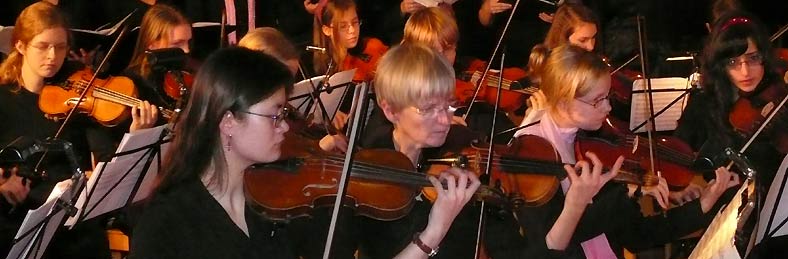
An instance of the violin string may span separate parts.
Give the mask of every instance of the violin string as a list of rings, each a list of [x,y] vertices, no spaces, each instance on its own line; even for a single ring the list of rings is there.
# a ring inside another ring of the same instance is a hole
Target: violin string
[[[685,154],[674,149],[661,143],[657,143],[657,148],[658,154],[660,154],[667,159],[674,161],[682,165],[688,166],[692,164],[694,160],[692,156]],[[627,137],[627,144],[631,147],[634,143],[634,137]],[[642,137],[637,136],[639,143],[650,143]]]
[[[94,87],[94,91],[96,91],[100,94],[106,95],[104,99],[113,99],[109,100],[123,105],[130,106],[139,106],[142,104],[142,100],[126,95],[122,93],[101,87]],[[161,109],[161,111],[165,117],[171,117],[174,113],[168,109]],[[85,82],[82,80],[76,83],[79,89],[85,89],[87,86],[87,82]],[[73,85],[72,83],[68,85]]]

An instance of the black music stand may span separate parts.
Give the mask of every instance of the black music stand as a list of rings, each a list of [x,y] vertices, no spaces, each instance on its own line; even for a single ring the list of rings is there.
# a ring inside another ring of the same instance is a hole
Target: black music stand
[[[335,73],[327,78],[323,75],[306,79],[294,85],[292,94],[288,99],[289,104],[306,117],[312,115],[316,118],[320,118],[318,122],[322,122],[323,118],[328,119],[328,123],[333,120],[334,116],[341,105],[342,98],[347,95],[351,88],[355,88],[352,81],[355,69]]]
[[[785,174],[788,173],[788,155],[786,155],[781,164],[770,187],[762,210],[760,211],[758,223],[756,226],[756,231],[753,231],[754,238],[750,238],[751,242],[747,250],[748,255],[756,247],[761,243],[779,236],[783,236],[788,235],[788,227],[785,226],[788,221],[788,209],[786,209],[788,205],[788,195],[785,195],[787,179]]]
[[[167,124],[157,127],[140,130],[134,133],[125,135],[118,149],[110,162],[99,163],[93,175],[88,181],[85,189],[80,193],[76,202],[77,214],[66,221],[66,225],[70,226],[94,217],[129,206],[134,202],[144,199],[150,194],[153,180],[160,169],[162,158],[162,150],[166,150],[169,145]]]

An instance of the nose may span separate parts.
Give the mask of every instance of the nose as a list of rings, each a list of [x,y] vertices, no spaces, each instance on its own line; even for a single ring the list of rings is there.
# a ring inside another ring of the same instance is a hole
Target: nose
[[[602,110],[605,114],[608,114],[612,109],[612,107],[610,103],[610,99],[608,98],[603,101]]]
[[[180,47],[184,52],[185,54],[189,54],[190,52],[190,47],[188,45],[184,45]]]
[[[585,43],[581,45],[583,46],[580,46],[587,51],[593,51],[595,43],[594,44],[594,40],[589,40]]]
[[[50,46],[47,50],[46,58],[51,59],[55,59],[57,56],[57,47],[53,46]]]
[[[448,125],[451,123],[451,119],[453,115],[453,113],[447,111],[445,114],[441,114],[438,116],[437,117],[436,122],[440,125]]]

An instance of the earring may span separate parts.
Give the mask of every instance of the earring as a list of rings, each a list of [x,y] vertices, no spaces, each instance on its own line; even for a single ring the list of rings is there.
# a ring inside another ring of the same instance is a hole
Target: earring
[[[231,134],[229,135],[228,136],[227,144],[225,146],[226,151],[230,151],[231,149],[231,144],[232,136]]]

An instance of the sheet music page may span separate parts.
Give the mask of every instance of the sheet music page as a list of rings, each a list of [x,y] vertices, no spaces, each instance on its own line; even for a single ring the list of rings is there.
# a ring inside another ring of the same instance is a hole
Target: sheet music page
[[[672,77],[670,78],[651,78],[652,92],[655,114],[665,107],[682,94],[690,87],[688,79],[679,77]],[[633,92],[631,102],[630,131],[648,119],[650,115],[648,95],[644,90],[647,88],[645,79],[641,79],[633,81]],[[677,127],[678,121],[686,104],[689,95],[686,95],[670,108],[655,118],[656,127],[656,131],[666,131],[673,130]],[[643,126],[634,132],[645,132],[649,126]]]
[[[742,193],[746,191],[750,182],[746,181],[741,187],[728,205],[717,214],[698,243],[696,247],[691,254],[689,259],[708,259],[712,258],[737,259],[741,259],[733,243],[734,237],[738,223],[738,210],[742,204]]]
[[[49,223],[46,224],[46,228],[41,228],[37,230],[33,230],[52,212],[59,197],[70,197],[70,192],[69,188],[70,180],[66,180],[57,184],[44,204],[37,209],[28,211],[26,216],[15,237],[16,240],[29,231],[33,231],[18,242],[14,244],[6,258],[11,259],[21,258],[23,253],[37,254],[35,257],[28,257],[39,259],[43,254],[52,237],[65,216],[65,211],[61,210],[49,219]],[[38,245],[32,246],[31,242],[33,237],[37,234],[41,235],[41,231],[45,231]],[[38,252],[34,251],[33,248],[37,248]]]
[[[114,34],[119,28],[120,30],[121,25],[132,16],[134,12],[131,12],[120,21],[113,26],[113,27],[105,29],[100,29],[95,31],[93,30],[75,29],[71,29],[69,30],[80,32],[95,34],[108,36]],[[136,27],[130,27],[131,29],[130,30],[138,29],[140,27],[138,26]]]
[[[755,244],[756,245],[763,240],[767,230],[767,226],[770,220],[772,221],[771,226],[770,233],[774,232],[773,237],[788,235],[788,226],[782,225],[781,227],[779,223],[788,218],[788,194],[784,193],[787,190],[780,190],[781,187],[788,188],[788,186],[783,186],[785,179],[785,175],[788,168],[788,155],[786,155],[782,162],[772,183],[768,192],[765,203],[761,212],[760,213]],[[777,198],[778,193],[783,193],[783,195]],[[770,213],[775,212],[774,216]]]
[[[314,123],[323,123],[322,112],[317,103],[312,104],[309,111],[306,110],[308,105],[307,104],[311,102],[311,98],[309,96],[313,91],[313,84],[316,88],[325,76],[321,75],[312,78],[306,79],[294,84],[292,92],[290,96],[291,98],[296,96],[307,95],[306,97],[287,101],[302,114],[307,117],[310,114],[314,114]],[[331,93],[321,92],[320,97],[326,109],[327,115],[332,116],[338,108],[341,99],[345,90],[345,86],[332,89]],[[351,83],[356,70],[357,69],[352,69],[336,73],[331,76],[328,81],[331,86],[336,86]]]
[[[144,129],[137,130],[133,132],[124,134],[124,136],[119,145],[115,153],[119,153],[140,148],[158,141],[162,133],[169,125],[162,125],[156,127]],[[113,157],[112,161],[114,162],[118,157]]]
[[[142,200],[148,197],[151,193],[153,189],[154,182],[159,172],[159,159],[154,158],[143,179],[143,180],[138,189],[133,200],[135,202]],[[161,145],[161,155],[167,154],[172,143],[168,142]],[[164,157],[162,157],[162,161],[164,161]]]
[[[66,222],[65,226],[72,226],[77,223],[78,218],[80,214],[84,214],[80,220],[86,220],[95,217],[122,207],[126,205],[128,199],[138,180],[147,156],[143,157],[144,151],[120,157],[116,160],[108,163],[99,163],[91,177],[89,178],[86,186],[80,194],[76,203],[78,211],[77,216],[69,218]],[[87,195],[92,189],[92,194],[86,207]],[[127,171],[130,172],[124,178]],[[83,212],[83,208],[87,210]]]

